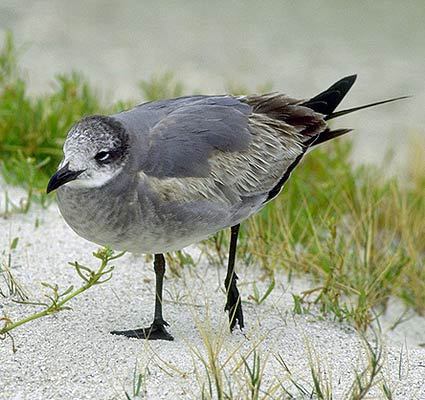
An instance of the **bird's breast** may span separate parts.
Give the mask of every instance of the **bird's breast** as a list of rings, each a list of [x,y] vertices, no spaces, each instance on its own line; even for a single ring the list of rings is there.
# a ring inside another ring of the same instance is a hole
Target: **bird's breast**
[[[92,242],[105,246],[109,246],[116,250],[122,250],[139,253],[161,253],[180,249],[189,245],[203,240],[226,226],[229,220],[228,215],[228,210],[224,209],[221,204],[215,204],[208,202],[165,202],[153,196],[134,190],[129,190],[118,193],[110,193],[105,188],[85,190],[75,190],[65,186],[58,189],[58,205],[61,213],[68,225],[80,236]]]

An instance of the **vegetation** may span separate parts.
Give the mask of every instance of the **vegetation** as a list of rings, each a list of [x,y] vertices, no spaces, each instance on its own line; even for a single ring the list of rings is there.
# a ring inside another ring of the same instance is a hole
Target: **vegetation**
[[[322,359],[319,352],[306,337],[304,344],[307,373],[302,376],[294,372],[280,352],[271,354],[264,348],[262,339],[252,341],[247,348],[236,343],[237,348],[229,348],[225,332],[217,332],[211,326],[209,321],[202,322],[195,317],[196,325],[202,339],[202,345],[195,346],[188,343],[193,362],[193,368],[197,384],[194,388],[195,397],[207,400],[218,399],[228,400],[237,399],[255,400],[278,399],[310,399],[329,400],[336,398],[335,389],[342,386],[332,378],[331,369]],[[384,363],[383,347],[377,332],[373,331],[372,337],[367,340],[364,336],[360,336],[363,351],[356,369],[351,370],[352,375],[339,398],[350,400],[359,400],[370,397],[372,390],[377,398],[390,399],[393,391],[387,384],[382,370]],[[189,372],[179,369],[172,363],[165,361],[154,352],[151,359],[158,367],[171,376],[176,374],[184,378]],[[144,375],[134,375],[133,388],[141,381],[149,388],[149,367],[144,365]],[[265,377],[265,371],[272,369],[275,373],[272,379]],[[376,396],[379,392],[382,396]]]
[[[340,139],[332,143],[321,146],[306,157],[278,198],[267,206],[260,214],[243,224],[238,258],[249,263],[260,263],[266,273],[271,274],[283,268],[290,274],[308,273],[316,279],[317,286],[307,292],[294,296],[296,312],[320,312],[352,323],[363,330],[385,306],[390,296],[398,296],[409,307],[425,315],[425,270],[423,266],[425,250],[425,175],[423,158],[417,157],[408,168],[408,181],[401,182],[395,178],[386,178],[380,168],[372,166],[353,166],[351,158],[351,143],[349,139]],[[11,35],[7,35],[3,48],[0,52],[0,173],[7,183],[26,187],[29,196],[24,205],[11,206],[11,211],[27,212],[33,200],[46,204],[44,193],[47,181],[61,159],[64,137],[71,124],[86,114],[105,113],[131,106],[130,101],[107,105],[81,74],[60,75],[55,78],[53,89],[47,93],[33,97],[28,94],[26,83],[19,70],[16,51]],[[140,83],[142,97],[149,100],[183,94],[184,86],[168,74]],[[210,258],[224,262],[227,250],[227,233],[220,233],[206,245]],[[260,294],[254,289],[253,301],[257,303],[265,301],[269,293]],[[238,93],[245,90],[239,86],[234,85]],[[180,260],[186,260],[180,252]]]
[[[271,272],[282,267],[288,269],[290,273],[308,272],[317,278],[317,286],[302,295],[301,300],[307,305],[316,304],[323,313],[332,314],[339,320],[350,320],[359,328],[366,328],[373,318],[374,313],[384,309],[390,295],[400,296],[408,307],[412,307],[420,314],[425,314],[425,272],[424,266],[425,234],[425,172],[410,175],[408,184],[402,185],[396,178],[386,179],[378,167],[370,166],[353,167],[350,158],[351,142],[341,140],[317,150],[308,155],[278,199],[263,210],[259,216],[248,221],[243,232],[241,257],[248,253],[250,259],[259,260],[264,268]]]
[[[111,249],[103,248],[94,253],[93,256],[101,261],[97,270],[93,270],[86,266],[79,264],[77,261],[68,263],[74,267],[78,276],[82,279],[84,283],[76,289],[72,286],[62,290],[60,290],[57,284],[41,282],[42,286],[50,292],[44,296],[48,300],[35,302],[28,300],[28,297],[16,281],[10,271],[10,265],[4,267],[4,270],[0,270],[7,278],[6,282],[8,290],[8,296],[6,296],[0,289],[0,295],[6,297],[16,297],[15,301],[25,304],[30,304],[36,306],[41,306],[43,309],[24,318],[18,321],[14,321],[6,316],[0,317],[3,326],[0,326],[0,340],[9,337],[14,342],[10,332],[20,326],[40,318],[65,310],[70,310],[68,303],[75,297],[90,289],[91,287],[105,283],[111,279],[114,267],[109,265],[110,262],[122,256],[124,253],[115,254]]]

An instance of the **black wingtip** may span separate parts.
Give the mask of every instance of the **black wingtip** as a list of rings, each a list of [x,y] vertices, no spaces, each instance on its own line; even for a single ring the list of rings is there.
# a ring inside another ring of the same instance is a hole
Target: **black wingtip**
[[[334,139],[351,132],[354,130],[350,128],[343,128],[341,129],[332,130],[328,129],[320,133],[317,139],[313,142],[312,146],[315,146],[328,141]]]
[[[351,88],[357,79],[357,75],[353,74],[345,77],[341,79],[335,83],[326,90],[301,105],[307,107],[317,112],[326,115],[330,115],[334,111]]]
[[[357,79],[357,74],[353,74],[345,77],[341,79],[331,86],[328,90],[332,88],[343,89],[345,89],[345,95],[353,85]]]
[[[341,80],[345,80],[352,83],[351,84],[350,86],[352,86],[355,82],[357,78],[357,74],[354,74],[352,75],[347,76]]]
[[[399,97],[393,98],[364,105],[344,110],[343,110],[333,113],[330,114],[325,117],[325,120],[330,120],[359,110],[389,103],[405,99],[411,98],[413,96],[401,96]]]

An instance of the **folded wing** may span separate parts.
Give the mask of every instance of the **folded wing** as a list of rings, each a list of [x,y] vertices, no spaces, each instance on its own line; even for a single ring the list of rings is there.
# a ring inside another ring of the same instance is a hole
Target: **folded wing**
[[[273,94],[261,96],[254,96],[237,98],[229,96],[198,96],[152,103],[148,103],[128,112],[116,115],[133,131],[138,141],[137,151],[139,175],[161,196],[170,200],[187,201],[199,199],[210,199],[234,204],[247,197],[262,196],[266,199],[268,194],[277,184],[288,169],[305,151],[307,144],[321,132],[326,125],[321,115],[308,108],[300,106],[298,101],[283,95]],[[141,130],[135,114],[142,115],[146,126],[146,116],[150,116],[150,123]]]

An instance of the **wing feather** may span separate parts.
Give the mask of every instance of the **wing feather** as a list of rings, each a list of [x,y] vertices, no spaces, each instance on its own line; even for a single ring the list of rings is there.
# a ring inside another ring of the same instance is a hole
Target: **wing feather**
[[[246,198],[260,195],[266,197],[296,160],[300,159],[305,150],[304,144],[320,133],[326,125],[321,115],[307,108],[298,105],[299,101],[280,95],[266,95],[237,98],[229,96],[196,96],[192,98],[178,99],[179,105],[167,106],[163,101],[158,112],[160,116],[157,121],[150,123],[149,129],[139,132],[139,176],[147,184],[164,200],[175,201],[213,200],[230,204],[235,204]],[[150,116],[155,110],[155,102],[147,105]]]

